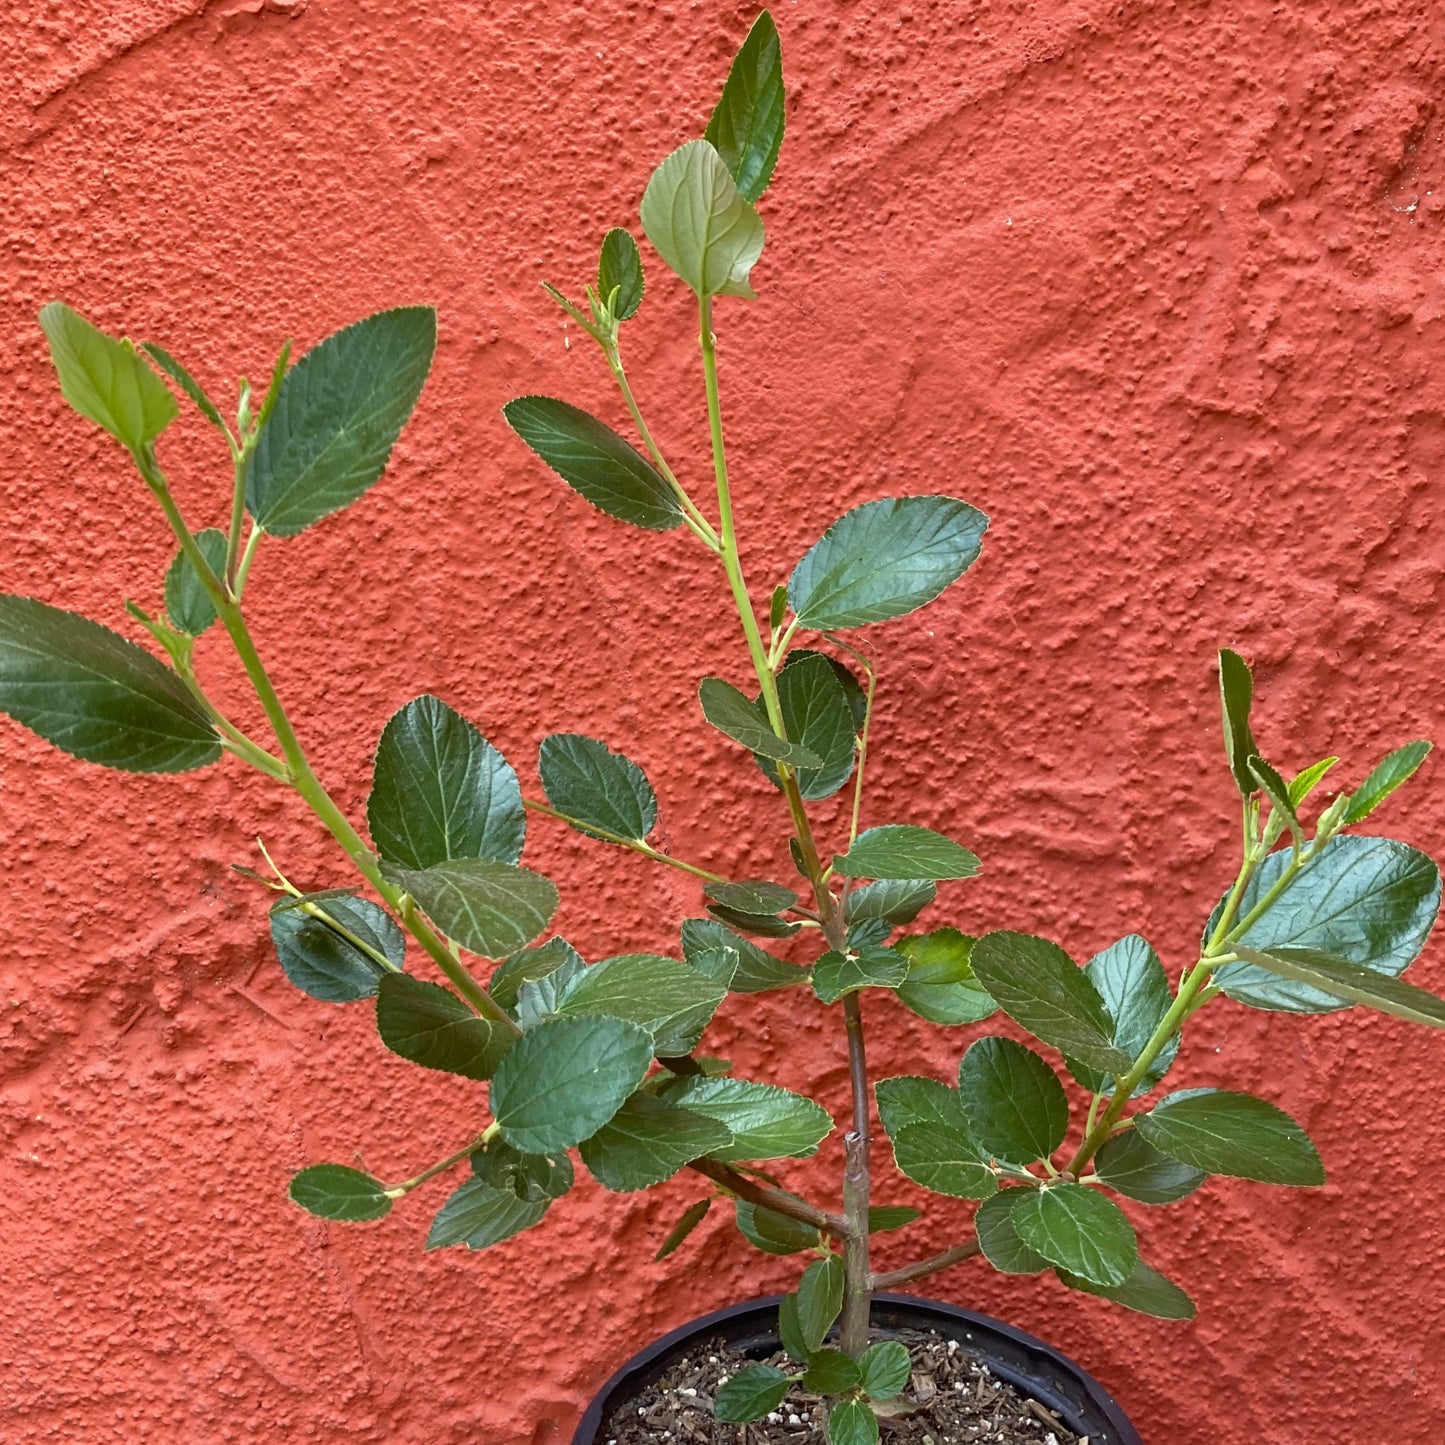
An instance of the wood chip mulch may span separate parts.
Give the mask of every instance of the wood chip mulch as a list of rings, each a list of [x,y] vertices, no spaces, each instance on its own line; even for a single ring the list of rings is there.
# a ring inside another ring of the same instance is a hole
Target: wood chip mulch
[[[1078,1436],[1043,1406],[1023,1396],[966,1353],[965,1347],[931,1332],[899,1331],[895,1336],[907,1346],[914,1366],[909,1387],[884,1409],[898,1411],[881,1419],[882,1445],[1090,1445],[1089,1436]],[[777,1411],[760,1421],[746,1425],[719,1423],[711,1413],[712,1396],[728,1377],[750,1364],[769,1363],[795,1374],[801,1371],[781,1352],[767,1359],[752,1358],[736,1351],[719,1339],[697,1347],[670,1367],[661,1379],[615,1413],[604,1428],[597,1445],[826,1445],[826,1404],[795,1385]]]

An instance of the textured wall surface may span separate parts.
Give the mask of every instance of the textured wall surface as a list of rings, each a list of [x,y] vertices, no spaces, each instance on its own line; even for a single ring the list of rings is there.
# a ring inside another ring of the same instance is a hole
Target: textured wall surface
[[[1232,642],[1257,665],[1262,747],[1285,768],[1342,752],[1352,783],[1388,745],[1440,731],[1445,413],[1445,22],[1432,0],[781,0],[791,111],[754,304],[723,301],[718,326],[742,535],[760,594],[845,506],[895,491],[953,491],[994,517],[982,562],[936,606],[865,634],[884,670],[870,819],[940,826],[983,855],[983,877],[946,887],[929,917],[977,932],[1003,924],[1054,936],[1080,958],[1137,927],[1177,971],[1235,865],[1236,813],[1218,742],[1212,651]],[[696,679],[747,666],[717,575],[685,533],[649,536],[608,521],[552,480],[504,427],[498,406],[520,390],[560,393],[621,423],[599,359],[542,295],[543,278],[578,292],[606,226],[630,222],[653,163],[702,128],[751,5],[457,0],[60,0],[11,16],[5,48],[0,584],[129,629],[122,598],[154,606],[170,549],[162,522],[112,443],[61,406],[33,314],[52,295],[179,354],[215,393],[372,308],[423,300],[441,307],[437,367],[383,484],[349,512],[259,555],[248,597],[259,639],[325,780],[359,810],[383,719],[423,689],[447,696],[529,774],[545,732],[587,730],[638,758],[659,788],[668,845],[720,870],[788,876],[779,796],[696,716]],[[790,1284],[797,1267],[749,1251],[716,1213],[683,1254],[654,1266],[652,1249],[698,1188],[685,1177],[645,1196],[610,1196],[586,1179],[541,1228],[485,1254],[420,1250],[441,1180],[376,1226],[325,1226],[285,1202],[288,1175],[309,1161],[352,1158],[404,1178],[475,1131],[485,1087],[417,1070],[381,1050],[367,1011],[315,1004],[287,986],[266,942],[265,899],[230,870],[259,836],[304,885],[348,883],[339,855],[293,801],[233,761],[185,779],[137,779],[78,764],[0,719],[0,1144],[8,1222],[1,1245],[0,1436],[6,1441],[560,1443],[595,1386],[642,1342],[706,1308]],[[1332,1182],[1311,1192],[1220,1182],[1173,1210],[1134,1209],[1148,1254],[1197,1296],[1199,1321],[1171,1326],[970,1265],[926,1283],[934,1294],[1003,1314],[1070,1351],[1114,1388],[1152,1445],[1435,1438],[1445,1398],[1445,1204],[1429,1170],[1445,1144],[1445,1041],[1374,1016],[1294,1020],[1217,1004],[1196,1026],[1173,1078],[1266,1092],[1321,1139]],[[563,883],[559,928],[587,955],[669,946],[700,900],[688,881],[533,818],[527,860]],[[706,478],[695,316],[648,248],[652,292],[625,339],[633,377],[680,471]],[[838,1014],[792,999],[728,1001],[709,1042],[748,1070],[846,1100]],[[194,526],[223,524],[227,471],[203,422],[190,414],[163,439],[163,457]],[[870,998],[871,1052],[881,1072],[950,1071],[975,1030],[940,1031]],[[1445,790],[1437,764],[1380,818],[1382,831],[1445,853]],[[880,1245],[888,1268],[953,1240],[967,1207],[933,1199],[932,1219]],[[244,719],[257,719],[215,638],[201,664]],[[840,1163],[836,1141],[787,1177],[824,1192]],[[1416,976],[1445,987],[1438,943]]]

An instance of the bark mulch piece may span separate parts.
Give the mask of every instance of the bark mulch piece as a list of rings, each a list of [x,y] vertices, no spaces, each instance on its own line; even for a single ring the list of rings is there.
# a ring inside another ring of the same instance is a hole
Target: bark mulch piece
[[[893,1335],[909,1348],[913,1369],[908,1389],[885,1409],[903,1406],[907,1412],[881,1418],[882,1445],[1090,1445],[1089,1437],[1076,1435],[1046,1408],[1025,1397],[967,1354],[965,1346],[932,1332],[902,1330]],[[718,1422],[711,1413],[712,1397],[728,1377],[750,1364],[768,1363],[798,1374],[781,1351],[766,1359],[750,1357],[715,1339],[690,1350],[631,1403],[619,1409],[604,1427],[599,1445],[826,1445],[826,1404],[795,1385],[777,1411],[757,1423],[743,1425]]]

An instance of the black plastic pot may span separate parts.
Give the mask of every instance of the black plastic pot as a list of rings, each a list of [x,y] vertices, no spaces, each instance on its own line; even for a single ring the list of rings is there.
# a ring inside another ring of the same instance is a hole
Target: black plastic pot
[[[884,1294],[874,1297],[872,1318],[875,1334],[901,1329],[934,1330],[957,1341],[996,1375],[1056,1414],[1073,1431],[1088,1438],[1090,1445],[1143,1445],[1142,1439],[1106,1390],[1084,1370],[1041,1341],[1000,1321],[940,1302],[909,1296]],[[672,1362],[702,1341],[718,1338],[762,1358],[778,1350],[776,1295],[724,1309],[700,1318],[662,1337],[628,1362],[605,1385],[582,1418],[571,1445],[605,1445],[604,1424],[619,1406],[630,1403],[643,1388],[657,1380]]]

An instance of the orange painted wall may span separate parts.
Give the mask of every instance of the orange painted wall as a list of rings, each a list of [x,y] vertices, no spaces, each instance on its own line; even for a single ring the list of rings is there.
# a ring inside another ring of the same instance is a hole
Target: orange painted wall
[[[1445,290],[1445,21],[1430,0],[782,0],[778,13],[793,104],[753,304],[722,302],[718,331],[744,538],[760,592],[848,505],[897,491],[954,491],[994,516],[983,561],[937,606],[869,633],[884,663],[871,819],[940,826],[983,855],[984,877],[945,888],[936,921],[1042,931],[1081,957],[1138,927],[1178,969],[1234,867],[1235,813],[1215,720],[1213,649],[1232,642],[1257,664],[1262,747],[1286,768],[1340,751],[1354,780],[1388,745],[1441,731]],[[51,296],[177,352],[213,390],[375,307],[430,300],[442,311],[438,365],[385,483],[347,514],[261,553],[250,588],[258,634],[325,780],[358,812],[383,719],[423,689],[447,696],[529,773],[541,735],[587,730],[642,760],[659,789],[668,844],[724,871],[786,870],[779,797],[697,718],[696,679],[746,666],[715,575],[681,532],[658,538],[615,525],[553,483],[503,426],[499,404],[523,389],[559,393],[621,422],[602,367],[538,289],[543,278],[579,290],[605,227],[631,221],[653,163],[701,128],[751,5],[393,0],[57,0],[11,20],[0,101],[5,206],[0,584],[126,628],[122,597],[154,605],[170,546],[114,446],[61,406],[33,314]],[[354,1157],[396,1178],[451,1150],[477,1126],[484,1088],[411,1068],[380,1049],[367,1011],[314,1004],[287,986],[267,944],[262,897],[230,871],[260,837],[303,884],[346,883],[337,855],[292,801],[230,763],[188,778],[138,780],[75,763],[0,722],[0,1157],[8,1221],[1,1244],[0,1437],[9,1442],[561,1442],[594,1387],[637,1345],[701,1310],[790,1283],[796,1266],[755,1255],[714,1215],[691,1250],[659,1267],[649,1257],[693,1185],[618,1198],[585,1180],[540,1229],[485,1255],[420,1250],[442,1183],[375,1227],[327,1227],[285,1202],[287,1177],[306,1162]],[[1175,1078],[1265,1092],[1321,1139],[1332,1181],[1316,1192],[1217,1182],[1182,1207],[1135,1211],[1148,1254],[1200,1300],[1196,1325],[1160,1325],[1043,1284],[964,1267],[932,1286],[1049,1337],[1102,1376],[1158,1445],[1434,1438],[1445,1397],[1442,1040],[1378,1018],[1291,1020],[1218,1005],[1196,1027]],[[700,900],[688,882],[533,820],[527,859],[563,883],[562,929],[586,955],[669,946]],[[626,337],[634,376],[681,471],[703,477],[701,380],[690,307],[648,251],[652,292]],[[710,1042],[751,1071],[846,1098],[838,1018],[794,999],[727,1003]],[[871,1049],[880,1071],[950,1070],[975,1029],[943,1034],[870,1000]],[[227,475],[203,422],[188,416],[162,448],[192,522],[221,524]],[[1381,819],[1386,832],[1445,854],[1439,764]],[[885,1266],[950,1241],[967,1210],[936,1199],[933,1220],[880,1246]],[[214,638],[201,653],[239,714],[254,717]],[[787,1177],[826,1188],[839,1148]],[[1417,977],[1445,986],[1438,943]]]

